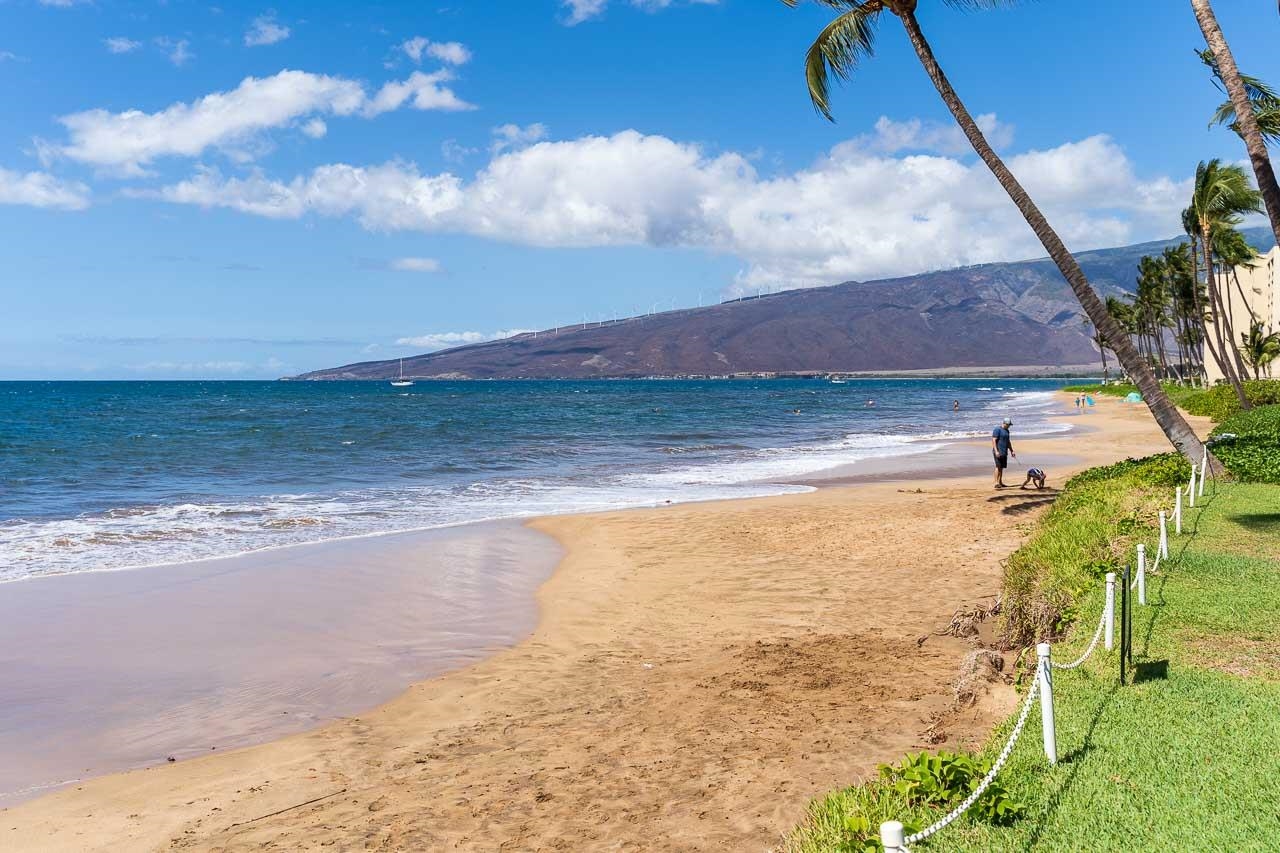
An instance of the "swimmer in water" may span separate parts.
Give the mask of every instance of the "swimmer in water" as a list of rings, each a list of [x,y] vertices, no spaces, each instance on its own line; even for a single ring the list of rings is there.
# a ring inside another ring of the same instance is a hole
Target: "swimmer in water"
[[[958,400],[953,400],[953,411],[958,412],[960,409],[960,404]]]
[[[876,403],[874,399],[869,399],[866,403],[867,408],[868,407],[875,407]]]

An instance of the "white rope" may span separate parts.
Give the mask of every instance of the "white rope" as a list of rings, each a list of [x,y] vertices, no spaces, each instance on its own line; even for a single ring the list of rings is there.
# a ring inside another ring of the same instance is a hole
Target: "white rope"
[[[903,845],[913,844],[926,839],[946,827],[960,816],[978,800],[990,785],[1009,758],[1014,746],[1024,727],[1039,687],[1039,677],[1035,677],[1028,693],[1019,718],[1004,748],[986,776],[975,790],[949,814],[929,827],[906,838]],[[903,853],[909,853],[905,845],[897,849]]]
[[[1084,663],[1094,650],[1102,634],[1104,628],[1106,616],[1106,611],[1105,606],[1096,631],[1088,647],[1080,657],[1072,663],[1066,664],[1061,664],[1056,662],[1052,662],[1052,666],[1056,669],[1068,670],[1076,668]]]

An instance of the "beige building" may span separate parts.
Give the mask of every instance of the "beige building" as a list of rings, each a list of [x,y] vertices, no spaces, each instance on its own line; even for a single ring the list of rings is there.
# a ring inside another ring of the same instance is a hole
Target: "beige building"
[[[1261,321],[1267,333],[1280,331],[1280,281],[1277,277],[1280,265],[1280,247],[1275,247],[1270,251],[1259,256],[1255,265],[1236,267],[1240,287],[1236,286],[1235,278],[1229,276],[1219,282],[1227,304],[1227,312],[1236,335],[1233,345],[1240,346],[1240,335],[1248,332],[1253,317]],[[1213,357],[1206,352],[1206,370],[1210,384],[1224,379]]]

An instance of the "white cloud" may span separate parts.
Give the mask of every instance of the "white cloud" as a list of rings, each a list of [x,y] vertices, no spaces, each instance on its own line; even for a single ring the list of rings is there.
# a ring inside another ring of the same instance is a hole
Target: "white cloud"
[[[443,43],[432,43],[428,48],[428,53],[433,57],[445,63],[453,65],[463,65],[470,61],[472,55],[468,48],[459,42],[447,42]]]
[[[411,101],[414,108],[420,110],[463,111],[475,108],[458,98],[452,90],[443,84],[455,79],[453,72],[443,69],[428,74],[417,70],[402,82],[389,82],[383,85],[376,95],[364,106],[363,113],[367,118],[394,110]]]
[[[189,43],[186,39],[176,40],[166,37],[159,37],[154,40],[156,45],[167,52],[170,62],[176,66],[181,67],[189,61],[194,58],[195,54],[189,50]]]
[[[522,334],[528,334],[533,330],[519,329],[510,329],[486,333],[475,331],[434,333],[397,339],[395,345],[410,347],[431,351],[471,344],[503,339]]]
[[[461,163],[467,158],[475,154],[479,153],[479,149],[465,146],[460,143],[455,139],[446,139],[441,144],[441,152],[442,156],[447,162],[454,163]]]
[[[840,144],[806,168],[772,176],[760,175],[747,157],[731,152],[710,155],[696,145],[628,130],[608,137],[591,136],[500,152],[470,181],[448,172],[424,175],[413,164],[397,161],[366,167],[332,163],[283,183],[258,174],[226,179],[210,168],[154,194],[173,202],[230,208],[269,217],[352,216],[369,230],[461,233],[532,246],[567,247],[638,245],[693,248],[736,256],[745,262],[736,286],[804,286],[1041,255],[1043,250],[1002,190],[979,160],[930,154],[891,155],[869,151],[863,144]],[[1045,150],[1021,152],[1008,160],[1069,245],[1083,249],[1166,236],[1179,230],[1179,211],[1188,191],[1187,181],[1137,178],[1124,152],[1109,137],[1097,136]]]
[[[19,59],[18,55],[8,50],[0,50],[0,62],[11,61],[18,61]]]
[[[438,260],[433,258],[413,257],[404,257],[393,260],[389,265],[392,270],[408,272],[425,273],[436,273],[441,271],[442,266]]]
[[[125,54],[136,50],[141,47],[141,42],[124,37],[112,37],[104,39],[104,43],[108,51],[113,54]]]
[[[463,65],[470,61],[472,55],[466,46],[458,42],[433,42],[420,35],[407,40],[400,45],[400,49],[416,64],[420,64],[426,55],[448,64],[455,65]]]
[[[0,204],[16,205],[71,210],[80,210],[89,207],[90,190],[83,183],[63,181],[45,172],[33,172],[21,173],[0,168]]]
[[[212,93],[190,103],[176,103],[153,114],[131,109],[117,114],[98,109],[63,116],[59,120],[68,131],[69,141],[62,146],[40,143],[46,155],[59,156],[125,174],[145,174],[145,167],[158,158],[170,156],[197,157],[212,147],[250,160],[262,133],[317,114],[370,117],[409,104],[420,110],[459,110],[471,108],[444,85],[453,75],[445,69],[428,75],[415,71],[406,81],[387,83],[371,97],[359,82],[344,78],[287,70],[266,78],[247,77],[234,90]]]
[[[569,11],[565,21],[565,25],[572,26],[602,15],[607,7],[609,0],[562,0],[562,5]],[[629,5],[647,12],[661,11],[675,4],[675,0],[629,0]],[[695,5],[717,5],[721,0],[687,0],[688,3]]]
[[[883,115],[876,123],[874,133],[858,137],[849,144],[862,147],[871,152],[891,154],[903,151],[927,152],[950,155],[972,154],[972,147],[959,127],[951,122],[941,123],[915,118],[898,122]],[[978,115],[975,120],[992,146],[997,149],[1006,148],[1013,143],[1014,128],[1010,125],[999,122],[994,113]]]
[[[301,126],[302,132],[306,135],[314,139],[322,138],[327,132],[327,125],[321,118],[313,118],[306,122]]]
[[[244,35],[244,44],[250,47],[271,45],[282,41],[288,38],[291,32],[289,27],[279,24],[275,17],[274,12],[268,12],[252,21],[250,28]]]
[[[573,26],[603,14],[609,0],[562,0],[562,4],[567,8],[569,13],[565,22],[568,26]]]
[[[518,125],[508,123],[492,129],[493,140],[490,149],[493,154],[497,154],[506,149],[522,148],[547,138],[548,131],[545,125],[540,123],[535,123],[522,127]]]

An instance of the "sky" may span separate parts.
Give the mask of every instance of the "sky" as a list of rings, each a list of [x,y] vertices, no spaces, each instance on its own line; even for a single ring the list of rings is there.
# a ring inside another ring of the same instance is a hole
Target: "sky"
[[[834,93],[834,124],[814,112],[804,86],[802,57],[831,12],[814,2],[791,10],[777,0],[452,0],[407,3],[199,3],[188,0],[0,0],[0,379],[272,378],[345,363],[404,356],[533,329],[710,303],[748,293],[870,279],[1043,254],[1033,235],[960,136],[894,18],[879,27],[875,56]],[[1188,3],[1179,0],[1024,2],[1005,10],[964,13],[924,0],[918,18],[957,91],[1072,249],[1090,249],[1174,236],[1198,160],[1244,158],[1239,138],[1206,122],[1222,97],[1192,51],[1203,44]],[[1280,84],[1280,15],[1263,0],[1216,0],[1218,16],[1242,70]]]

